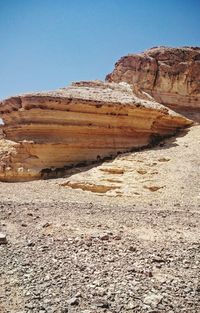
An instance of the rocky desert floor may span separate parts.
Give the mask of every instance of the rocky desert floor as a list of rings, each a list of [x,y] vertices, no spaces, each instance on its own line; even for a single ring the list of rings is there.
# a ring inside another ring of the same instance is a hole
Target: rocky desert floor
[[[114,160],[90,167],[71,169],[64,178],[21,183],[0,183],[0,232],[6,234],[7,244],[0,244],[0,313],[45,313],[61,312],[96,313],[141,312],[196,313],[200,312],[200,184],[199,176],[200,170],[200,126],[194,126],[175,137],[162,142],[159,146],[153,148],[121,155]]]

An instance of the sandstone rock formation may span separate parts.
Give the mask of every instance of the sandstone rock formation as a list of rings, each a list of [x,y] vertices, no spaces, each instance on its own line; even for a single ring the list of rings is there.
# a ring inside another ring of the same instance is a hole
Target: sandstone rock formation
[[[21,181],[35,179],[54,174],[58,176],[58,169],[83,162],[90,162],[128,150],[148,145],[159,136],[172,135],[177,129],[192,124],[190,121],[154,101],[140,99],[134,95],[130,86],[125,83],[118,84],[97,82],[82,82],[76,83],[69,87],[50,92],[34,93],[8,98],[0,103],[0,116],[5,124],[1,126],[0,155],[0,181]]]
[[[200,118],[200,47],[194,47],[172,48],[162,47],[158,47],[147,50],[143,53],[127,55],[121,58],[115,65],[115,69],[111,74],[107,75],[106,80],[110,82],[126,82],[134,86],[134,91],[142,91],[153,97],[158,102],[168,106],[179,113],[193,115],[195,120],[198,114]]]

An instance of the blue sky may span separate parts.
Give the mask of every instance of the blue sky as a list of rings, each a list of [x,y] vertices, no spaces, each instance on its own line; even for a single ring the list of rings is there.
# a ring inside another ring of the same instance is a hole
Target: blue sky
[[[166,1],[150,0],[52,0],[0,0],[0,99],[13,95],[26,92],[53,89],[68,85],[71,81],[97,79],[104,79],[105,75],[112,70],[116,61],[123,55],[142,51],[153,46],[163,45],[172,46],[182,46],[187,45],[196,46],[200,45],[200,0],[170,0]]]

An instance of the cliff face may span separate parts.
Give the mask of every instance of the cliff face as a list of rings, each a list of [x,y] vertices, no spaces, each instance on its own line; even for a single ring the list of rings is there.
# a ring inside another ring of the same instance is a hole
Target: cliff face
[[[140,99],[132,92],[132,88],[127,84],[104,83],[98,81],[94,82],[80,82],[69,87],[50,92],[28,94],[9,98],[0,103],[0,116],[5,124],[1,126],[0,155],[0,181],[19,181],[36,179],[53,174],[57,175],[58,169],[83,162],[89,162],[101,159],[108,156],[113,156],[120,152],[147,145],[158,137],[172,134],[179,128],[189,125],[192,122],[177,114],[154,101]]]
[[[158,47],[147,50],[143,53],[130,55],[121,58],[115,65],[115,69],[111,74],[107,75],[106,80],[110,82],[126,82],[133,85],[135,91],[141,90],[147,93],[157,101],[172,108],[178,112],[184,113],[191,112],[200,112],[200,48],[185,47],[181,48],[174,48]]]

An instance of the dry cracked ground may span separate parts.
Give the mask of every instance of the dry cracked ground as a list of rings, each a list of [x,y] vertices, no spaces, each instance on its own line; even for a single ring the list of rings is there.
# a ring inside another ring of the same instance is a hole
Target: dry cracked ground
[[[200,312],[200,218],[200,185],[199,176],[200,126],[194,126],[177,137],[164,141],[157,147],[119,156],[114,160],[92,167],[72,169],[64,178],[51,180],[20,183],[0,183],[0,194],[1,232],[7,235],[7,244],[0,245],[0,313],[45,313],[61,312],[96,313],[141,312],[196,313]]]

